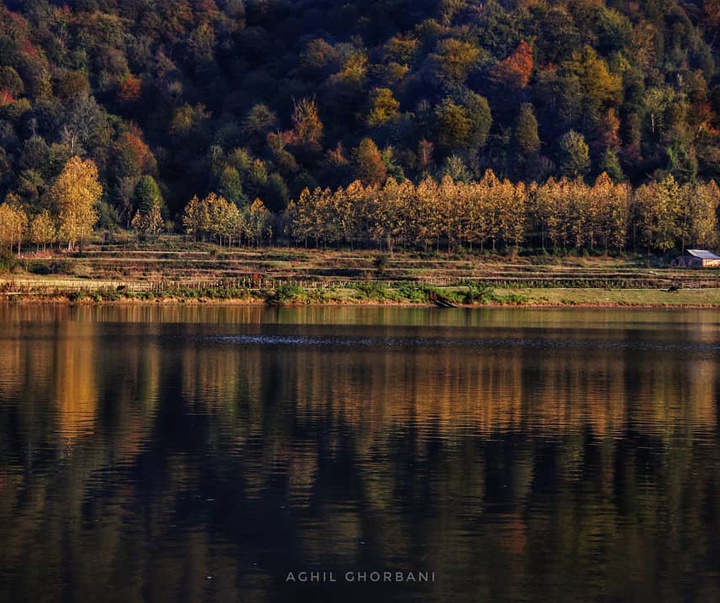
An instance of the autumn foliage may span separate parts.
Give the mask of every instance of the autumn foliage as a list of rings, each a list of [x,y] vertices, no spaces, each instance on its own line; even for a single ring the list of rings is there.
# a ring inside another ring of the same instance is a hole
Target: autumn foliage
[[[502,61],[498,62],[493,68],[491,75],[495,83],[517,89],[523,89],[527,87],[529,83],[533,68],[533,56],[532,49],[528,43],[523,40],[512,54]]]
[[[520,247],[601,251],[622,251],[628,248],[646,248],[659,252],[689,244],[706,245],[714,243],[717,229],[716,211],[720,200],[720,192],[714,184],[678,185],[671,176],[659,183],[633,191],[627,184],[616,184],[604,173],[590,186],[580,180],[552,179],[541,185],[509,182],[488,170],[479,182],[454,182],[449,176],[437,181],[427,177],[416,185],[409,181],[397,182],[391,178],[382,186],[355,181],[345,188],[305,190],[288,209],[292,236],[297,243],[320,245],[379,245],[391,250],[396,247],[415,248],[441,247],[451,250],[463,246],[476,249],[506,249]]]
[[[102,186],[98,179],[98,171],[96,165],[90,160],[83,160],[76,155],[69,160],[50,192],[51,197],[54,202],[59,222],[59,236],[61,240],[67,241],[69,250],[73,248],[76,243],[81,243],[92,235],[93,229],[99,218],[97,208],[102,192]]]
[[[502,248],[522,246],[578,249],[625,248],[668,251],[692,244],[711,245],[713,184],[720,176],[720,74],[718,58],[719,2],[502,1],[384,2],[282,2],[230,0],[78,1],[32,0],[0,3],[0,196],[25,213],[29,224],[49,208],[59,238],[72,246],[92,233],[61,212],[58,192],[67,164],[75,156],[96,165],[104,226],[152,233],[171,222],[180,231],[194,195],[206,200],[213,192],[243,214],[260,198],[251,224],[272,223],[277,234],[286,232],[285,216],[302,205],[303,190],[353,191],[352,199],[362,196],[353,183],[378,193],[353,220],[339,213],[344,233],[357,221],[364,235],[338,236],[334,225],[319,223],[307,238],[364,244]],[[215,227],[193,230],[195,236],[227,243],[267,241],[269,229]],[[137,204],[148,177],[153,179],[164,201],[156,210]],[[508,207],[523,206],[524,230],[504,217]],[[50,239],[44,217],[28,240]],[[475,199],[484,190],[492,190],[492,203]],[[591,185],[605,172],[612,183]],[[609,242],[609,223],[619,228]],[[91,211],[79,221],[93,224]],[[623,209],[623,193],[632,200]]]

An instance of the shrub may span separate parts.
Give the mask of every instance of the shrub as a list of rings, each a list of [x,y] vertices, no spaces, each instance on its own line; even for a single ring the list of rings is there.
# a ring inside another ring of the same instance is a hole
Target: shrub
[[[361,298],[370,299],[385,299],[389,297],[389,292],[387,288],[384,284],[376,282],[363,282],[354,284],[353,288],[359,293]]]
[[[88,297],[89,297],[89,293],[86,291],[73,291],[69,293],[68,297],[69,301],[74,302],[82,300]]]
[[[492,302],[497,300],[494,290],[492,287],[484,283],[477,283],[469,282],[464,285],[467,287],[467,291],[463,294],[462,301],[467,304]]]
[[[459,302],[461,299],[458,293],[454,291],[430,285],[411,283],[404,283],[398,289],[398,293],[402,298],[415,303],[424,303],[429,301],[434,298],[438,298],[453,302]]]
[[[306,293],[305,289],[297,285],[289,283],[285,283],[278,286],[272,294],[268,297],[268,301],[272,303],[288,303],[295,302],[301,299]]]
[[[100,289],[96,292],[95,297],[96,301],[117,301],[123,297],[122,293],[115,288],[106,287]]]
[[[388,255],[383,253],[384,254],[378,254],[373,260],[373,265],[378,275],[378,276],[382,276],[385,272],[387,268],[389,260]]]
[[[17,258],[10,250],[4,249],[0,251],[0,272],[8,272],[12,271],[15,267],[17,263]]]

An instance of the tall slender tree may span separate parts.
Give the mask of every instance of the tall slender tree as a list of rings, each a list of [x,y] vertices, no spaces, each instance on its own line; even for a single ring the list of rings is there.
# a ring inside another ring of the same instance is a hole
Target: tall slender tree
[[[83,160],[78,156],[73,156],[67,163],[51,190],[51,196],[55,204],[59,219],[59,237],[68,242],[68,249],[73,249],[76,243],[81,243],[92,235],[93,229],[99,218],[97,207],[101,199],[103,188],[99,181],[97,165],[90,159]]]

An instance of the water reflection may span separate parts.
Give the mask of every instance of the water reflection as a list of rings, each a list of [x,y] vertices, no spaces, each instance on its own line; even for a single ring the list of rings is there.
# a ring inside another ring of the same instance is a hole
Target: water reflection
[[[720,453],[717,410],[719,321],[712,312],[566,312],[510,311],[446,312],[388,309],[282,309],[210,307],[7,307],[0,311],[0,599],[162,601],[411,600],[443,601],[720,600]],[[378,569],[435,571],[436,581],[429,584],[286,584],[286,572],[319,568],[337,573]]]

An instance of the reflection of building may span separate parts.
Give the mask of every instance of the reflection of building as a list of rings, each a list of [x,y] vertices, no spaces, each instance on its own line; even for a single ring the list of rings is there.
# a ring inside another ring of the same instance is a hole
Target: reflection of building
[[[671,264],[672,266],[693,268],[708,267],[720,267],[720,257],[706,250],[700,250],[688,249],[680,256],[672,260]]]

